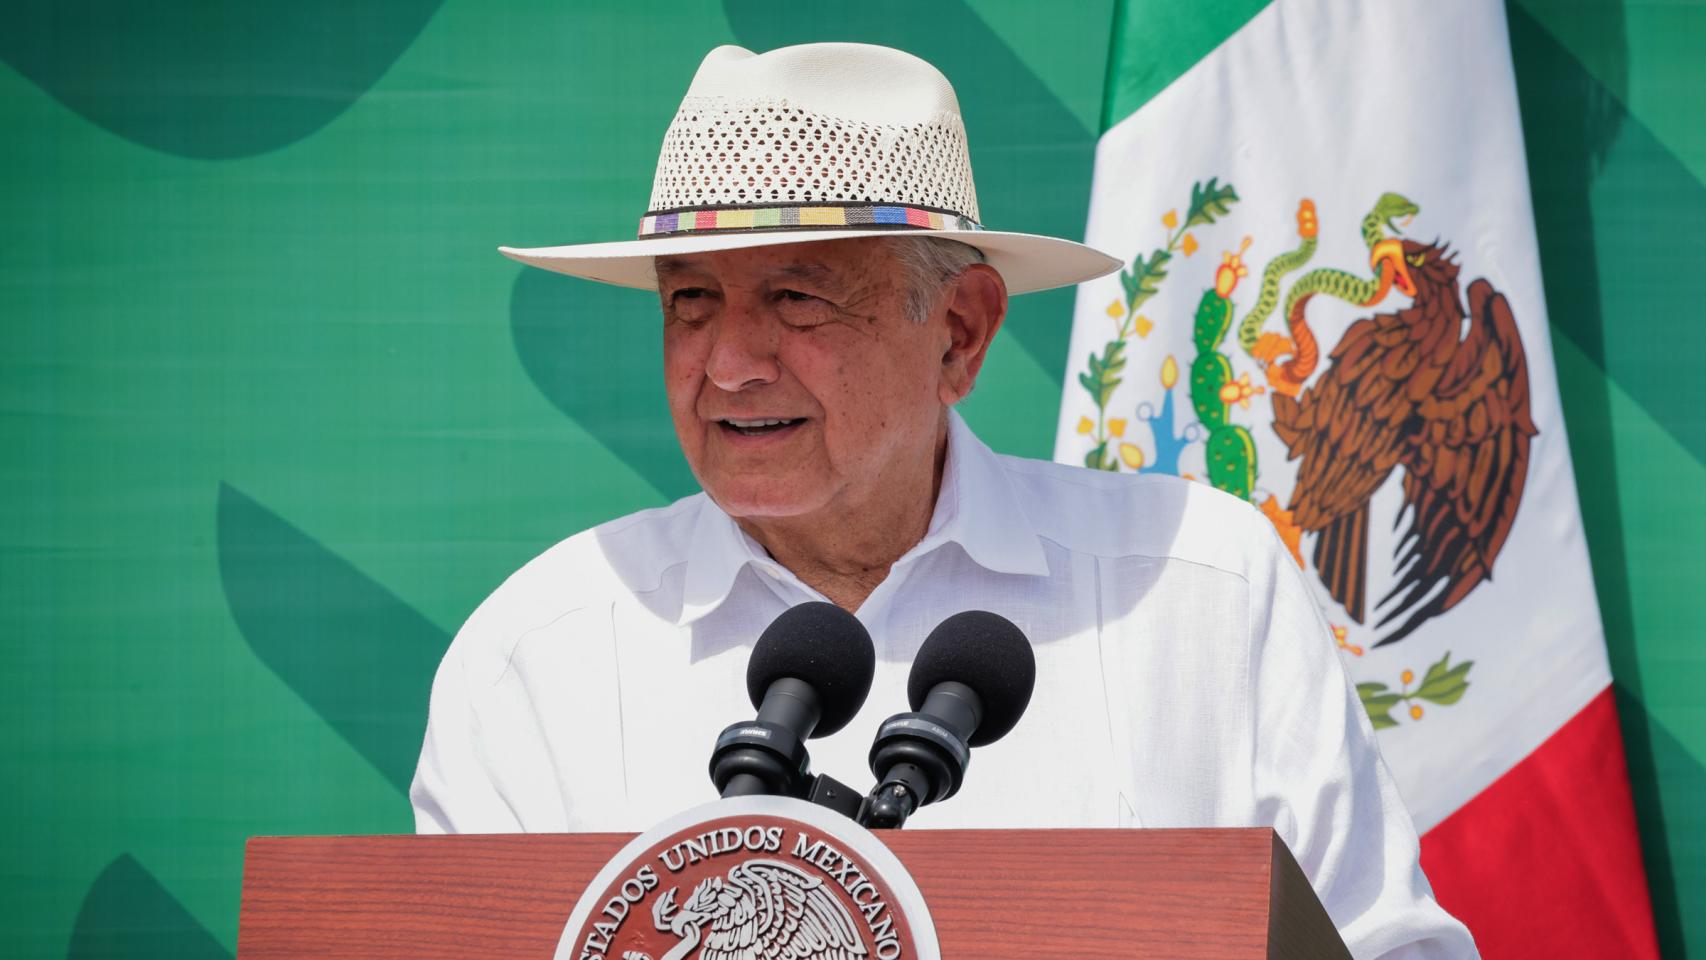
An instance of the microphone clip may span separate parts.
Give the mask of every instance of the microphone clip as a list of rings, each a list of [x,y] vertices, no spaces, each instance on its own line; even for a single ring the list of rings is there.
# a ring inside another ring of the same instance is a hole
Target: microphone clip
[[[803,797],[809,784],[809,754],[803,739],[785,725],[764,720],[753,720],[733,724],[724,729],[717,739],[710,762],[710,777],[722,796],[755,795],[773,795]]]
[[[729,725],[718,738],[710,765],[711,778],[723,796],[760,795],[786,796],[805,800],[835,811],[851,819],[857,819],[863,798],[856,791],[828,775],[811,773],[808,749],[801,738],[786,725],[757,720]]]
[[[898,714],[885,721],[879,728],[869,757],[870,767],[881,779],[860,807],[859,823],[869,828],[900,828],[918,807],[948,799],[960,789],[970,758],[969,733],[976,729],[982,711],[975,694],[961,684],[950,681],[937,686],[920,711]]]

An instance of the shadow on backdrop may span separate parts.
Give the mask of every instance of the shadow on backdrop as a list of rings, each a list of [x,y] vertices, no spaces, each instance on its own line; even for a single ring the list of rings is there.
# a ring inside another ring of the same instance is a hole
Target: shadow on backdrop
[[[811,18],[799,17],[797,4],[783,0],[725,0],[724,7],[731,28],[742,44],[757,51],[798,43],[834,40],[880,44],[905,50],[932,62],[955,84],[970,145],[981,214],[987,227],[1077,239],[1083,238],[1096,134],[1084,126],[1015,53],[963,2],[914,3],[907,0],[886,0],[816,7]],[[1057,385],[1064,378],[1074,300],[1072,287],[1014,298],[1003,327]],[[1101,41],[1089,45],[1099,67],[1106,53]]]
[[[1532,16],[1512,5],[1510,23],[1552,326],[1568,337],[1684,449],[1706,466],[1706,380],[1698,375],[1697,349],[1705,345],[1698,320],[1699,249],[1682,239],[1706,231],[1706,186],[1617,99],[1614,88],[1627,87],[1628,66],[1620,4],[1570,5],[1570,17],[1595,17],[1594,29],[1577,31],[1602,46],[1591,58],[1598,64],[1613,63],[1619,76],[1598,80]]]
[[[144,5],[117,0],[29,0],[7,5],[5,26],[0,31],[0,59],[87,120],[134,143],[170,154],[201,159],[228,159],[265,153],[293,143],[329,123],[368,90],[412,42],[442,0],[397,0],[376,4],[307,0],[288,3],[221,4],[184,0],[158,0]]]
[[[333,728],[405,795],[412,778],[425,725],[432,677],[451,638],[414,609],[340,557],[240,491],[222,483],[218,500],[218,552],[223,588],[234,619],[257,656]]]
[[[231,955],[207,929],[198,923],[160,883],[128,853],[115,859],[93,882],[77,915],[66,956],[67,960],[230,960]]]
[[[662,322],[655,294],[565,276],[532,267],[520,271],[511,295],[511,329],[518,358],[535,385],[556,406],[671,501],[700,489],[681,453],[670,418],[663,381]]]
[[[1596,243],[1595,198],[1613,148],[1665,152],[1611,94],[1521,6],[1507,5],[1548,311],[1553,331],[1575,343],[1605,374],[1605,378],[1559,385],[1608,650],[1658,936],[1665,957],[1682,957],[1685,947],[1676,876],[1670,855],[1674,838],[1661,800],[1660,771],[1667,782],[1700,784],[1706,772],[1648,713],[1643,702],[1613,439],[1609,390],[1614,381],[1699,458],[1706,450],[1706,433],[1693,438],[1692,411],[1662,393],[1677,389],[1645,371],[1623,370],[1608,362],[1606,300],[1610,288]],[[1638,210],[1697,206],[1706,212],[1706,190],[1666,153],[1669,163],[1645,163],[1633,174],[1648,182],[1633,188],[1650,197]],[[1572,8],[1572,16],[1593,16],[1600,20],[1590,32],[1600,46],[1594,62],[1613,65],[1613,85],[1626,86],[1628,56],[1622,7],[1616,3]],[[1613,268],[1643,274],[1622,281],[1662,303],[1681,295],[1691,273],[1666,276],[1668,253],[1639,263],[1633,251]],[[1680,300],[1669,317],[1631,302],[1629,311],[1641,315],[1641,336],[1666,351],[1680,340],[1668,326],[1695,322]],[[1676,246],[1674,233],[1651,230],[1651,244]],[[1693,357],[1679,350],[1660,366],[1693,365]]]

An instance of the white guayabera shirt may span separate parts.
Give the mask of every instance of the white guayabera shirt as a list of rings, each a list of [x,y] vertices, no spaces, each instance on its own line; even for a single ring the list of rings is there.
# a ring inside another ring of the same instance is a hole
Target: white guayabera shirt
[[[1438,908],[1418,864],[1418,839],[1299,570],[1258,511],[1207,486],[1170,477],[1133,477],[995,455],[954,414],[942,487],[928,532],[856,611],[877,645],[872,695],[843,731],[810,743],[813,769],[856,786],[870,783],[866,757],[879,722],[907,708],[904,686],[913,656],[930,630],[952,613],[979,608],[1007,616],[1029,636],[1038,662],[1035,692],[1023,720],[1003,741],[975,750],[959,795],[914,814],[908,827],[1127,827],[1272,826],[1290,847],[1356,957],[1473,957],[1468,931]],[[790,605],[824,598],[774,561],[703,493],[664,508],[639,512],[568,538],[519,570],[472,615],[449,648],[433,686],[428,731],[411,795],[419,832],[637,831],[716,796],[706,770],[715,736],[725,725],[754,716],[743,679],[751,644]]]

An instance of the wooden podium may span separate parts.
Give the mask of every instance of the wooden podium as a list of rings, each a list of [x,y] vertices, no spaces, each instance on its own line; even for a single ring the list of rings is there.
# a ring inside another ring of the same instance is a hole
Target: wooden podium
[[[993,960],[997,958],[1298,958],[1350,958],[1288,848],[1269,829],[1195,829],[1191,830],[927,830],[878,833],[913,875],[932,912],[944,960]],[[254,838],[247,845],[238,950],[238,960],[281,958],[460,958],[551,959],[575,900],[598,870],[633,837],[628,834]]]

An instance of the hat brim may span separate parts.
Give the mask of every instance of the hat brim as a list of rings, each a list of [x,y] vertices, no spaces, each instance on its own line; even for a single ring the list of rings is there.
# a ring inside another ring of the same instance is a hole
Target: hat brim
[[[1028,293],[1077,283],[1111,273],[1122,266],[1122,261],[1086,245],[1062,239],[1032,234],[979,230],[900,230],[834,229],[766,231],[667,236],[625,241],[533,248],[498,247],[502,254],[524,264],[600,282],[655,291],[657,284],[653,264],[656,257],[765,246],[891,236],[932,237],[960,241],[983,251],[988,263],[1001,273],[1010,294]]]

